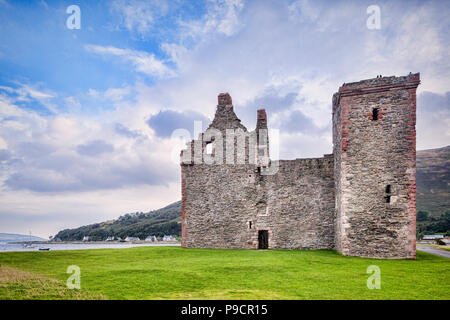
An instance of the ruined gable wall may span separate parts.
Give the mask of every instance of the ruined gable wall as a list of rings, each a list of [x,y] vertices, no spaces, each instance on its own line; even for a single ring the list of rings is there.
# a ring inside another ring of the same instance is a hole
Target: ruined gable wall
[[[202,137],[209,141],[207,133],[220,131],[221,139],[214,135],[213,146],[213,157],[222,152],[222,161],[218,163],[206,164],[205,159],[206,142],[192,141],[191,146],[197,144],[200,148],[194,158],[198,162],[182,163],[182,246],[196,248],[245,248],[252,235],[247,230],[247,222],[252,218],[256,188],[254,183],[255,165],[249,163],[249,150],[247,142],[244,150],[239,149],[237,139],[229,145],[227,141],[227,129],[236,129],[247,134],[247,130],[234,113],[231,98],[228,94],[219,94],[218,103],[214,119]],[[231,145],[234,149],[233,156],[233,164],[226,164],[227,160],[226,151]],[[238,158],[244,159],[244,163],[238,164]]]
[[[182,186],[184,218],[182,218],[183,226],[183,246],[195,248],[245,248],[248,241],[250,241],[251,235],[247,230],[247,221],[251,220],[254,213],[255,186],[249,179],[248,175],[253,173],[253,167],[249,165],[218,165],[196,164],[194,165],[182,165]]]
[[[273,161],[279,168],[275,174],[265,175],[259,166],[263,166],[258,150],[258,161],[251,163],[250,149],[258,149],[265,144],[267,149],[263,154],[268,155],[268,141],[263,131],[248,132],[234,113],[231,98],[227,93],[218,96],[218,104],[214,120],[204,134],[200,135],[201,140],[194,140],[189,145],[191,150],[182,151],[182,246],[196,248],[258,248],[258,231],[267,229],[269,237],[269,248],[298,249],[329,249],[334,247],[334,190],[333,157],[329,155],[322,158]],[[213,164],[204,164],[206,145],[211,140],[214,146],[213,153],[223,151],[224,156],[228,147],[234,146],[234,159],[246,159],[243,164],[225,164],[221,162]],[[259,146],[250,147],[246,142],[244,150],[238,149],[237,140],[220,145],[227,140],[227,129],[238,129],[247,134],[256,136]],[[267,129],[267,117],[264,110],[257,110],[257,129]],[[211,139],[207,133],[213,131],[220,131],[221,138]],[[192,161],[183,161],[185,155],[191,155]]]

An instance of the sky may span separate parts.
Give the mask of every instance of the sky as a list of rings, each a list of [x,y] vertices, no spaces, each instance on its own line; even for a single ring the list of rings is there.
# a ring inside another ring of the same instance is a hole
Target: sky
[[[129,212],[146,212],[180,200],[180,168],[174,157],[180,151],[180,139],[171,136],[174,129],[183,128],[193,133],[194,121],[201,121],[205,128],[214,115],[218,93],[227,92],[232,96],[235,112],[249,130],[255,128],[257,108],[266,108],[269,127],[279,130],[279,159],[319,157],[332,152],[331,127],[331,97],[341,84],[375,77],[421,73],[421,83],[417,92],[417,150],[442,147],[450,144],[450,1],[399,1],[217,0],[195,1],[168,0],[58,1],[22,1],[0,0],[0,232],[33,234],[47,238],[60,230],[112,219]],[[369,28],[367,20],[374,16],[370,4],[379,7],[379,28]],[[79,6],[79,20],[74,9],[69,10],[72,5]]]

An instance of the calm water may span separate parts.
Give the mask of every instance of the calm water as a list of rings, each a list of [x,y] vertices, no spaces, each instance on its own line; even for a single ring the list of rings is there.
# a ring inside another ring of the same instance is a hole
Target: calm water
[[[50,248],[50,251],[59,250],[69,250],[92,249],[98,249],[113,248],[115,249],[148,246],[180,246],[180,243],[153,243],[145,244],[123,243],[98,243],[100,244],[92,243],[76,243],[72,244],[68,243],[60,243],[62,244],[54,243],[32,244],[33,248],[29,248],[25,247],[21,244],[5,243],[0,242],[0,252],[23,251],[28,251],[47,252],[45,251],[39,251],[39,248]]]

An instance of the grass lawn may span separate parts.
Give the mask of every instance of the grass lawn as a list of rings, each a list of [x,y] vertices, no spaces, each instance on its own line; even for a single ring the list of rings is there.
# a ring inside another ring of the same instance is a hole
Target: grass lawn
[[[388,260],[345,257],[333,251],[269,250],[265,251],[249,250],[190,249],[176,247],[138,247],[126,249],[106,249],[40,252],[0,252],[0,299],[56,299],[95,299],[99,298],[116,299],[450,299],[450,259],[417,251],[417,260]],[[68,276],[65,271],[70,264],[81,267],[81,290],[69,290],[64,286]],[[377,265],[381,270],[381,289],[369,290],[366,285],[367,277],[366,268],[371,265]]]
[[[37,299],[70,299],[74,300],[89,299],[106,299],[102,294],[92,294],[86,290],[70,290],[65,286],[64,282],[20,270],[2,265],[0,265],[0,299],[12,299],[19,300],[24,299],[28,300]]]

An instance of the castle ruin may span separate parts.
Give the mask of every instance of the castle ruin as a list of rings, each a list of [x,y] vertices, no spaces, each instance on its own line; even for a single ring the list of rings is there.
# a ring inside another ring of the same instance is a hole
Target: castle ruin
[[[220,94],[214,120],[198,138],[189,142],[181,154],[182,196],[182,246],[193,248],[302,249],[335,249],[344,255],[381,258],[415,258],[416,210],[416,90],[421,80],[418,73],[400,77],[380,77],[342,85],[332,98],[333,153],[320,158],[285,160],[271,160],[266,112],[263,108],[257,111],[256,130],[249,132],[242,124],[234,112],[230,94]]]

